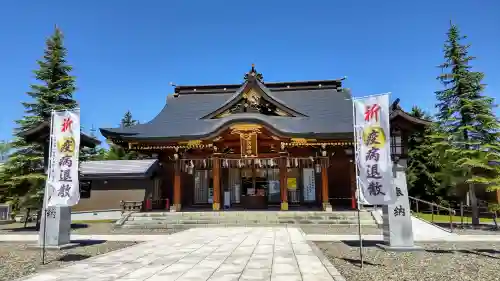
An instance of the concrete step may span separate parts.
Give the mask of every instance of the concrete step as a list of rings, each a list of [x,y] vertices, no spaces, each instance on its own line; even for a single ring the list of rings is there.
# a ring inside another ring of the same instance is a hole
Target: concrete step
[[[135,213],[131,214],[131,217],[154,217],[177,216],[200,217],[211,217],[216,216],[231,217],[235,216],[270,217],[294,217],[299,216],[304,217],[317,216],[315,217],[334,216],[344,216],[346,217],[357,216],[357,212],[349,212],[351,211],[343,212],[299,212],[289,211],[291,212],[283,211],[276,212],[268,211],[270,212],[247,211],[240,211],[214,212],[209,211],[205,212],[149,212]],[[360,212],[361,216],[371,216],[370,212]]]
[[[240,226],[257,225],[261,226],[306,225],[326,226],[337,225],[356,225],[358,222],[358,213],[349,211],[343,212],[298,211],[243,211],[209,212],[161,212],[135,213],[131,214],[121,227],[128,228],[168,228],[173,226],[178,227],[183,224],[186,227],[222,226]],[[361,225],[377,225],[370,212],[360,212]]]
[[[227,225],[227,224],[234,225],[260,224],[273,225],[284,225],[288,224],[309,225],[323,225],[352,224],[356,224],[359,222],[356,220],[318,220],[314,221],[310,220],[284,220],[272,221],[250,220],[217,220],[219,221],[211,220],[172,220],[166,221],[158,220],[144,221],[138,220],[140,221],[126,221],[124,225],[165,225],[174,224],[197,225],[214,225],[218,224]],[[361,220],[361,224],[367,224],[373,225],[376,223],[372,220]]]
[[[121,228],[138,229],[186,229],[193,228],[216,227],[244,227],[253,226],[266,227],[287,226],[300,227],[302,224],[264,224],[260,223],[258,224],[254,223],[254,224],[250,223],[242,224],[241,223],[235,224],[229,224],[231,223],[223,224],[170,224],[161,223],[157,224],[152,224],[138,225],[124,224]],[[358,225],[355,223],[349,223],[345,222],[338,224],[326,224],[315,226],[316,227],[322,227],[326,229],[329,228],[342,225]],[[363,224],[361,225],[372,226],[375,224]]]
[[[128,221],[143,222],[168,221],[197,221],[208,222],[212,221],[216,222],[221,221],[240,221],[249,220],[266,222],[295,221],[321,221],[344,220],[358,220],[358,217],[337,217],[331,216],[323,218],[313,217],[308,218],[306,217],[274,218],[267,218],[245,217],[199,217],[201,218],[185,217],[141,217],[129,218]],[[360,220],[373,220],[373,217],[361,217]]]
[[[269,215],[265,216],[248,214],[244,215],[178,215],[174,215],[175,213],[171,215],[166,214],[166,215],[153,214],[149,215],[141,215],[141,212],[136,214],[132,214],[129,218],[131,220],[154,220],[177,219],[215,219],[234,218],[238,219],[242,218],[263,219],[307,219],[311,220],[338,219],[344,219],[357,218],[357,216],[354,216],[342,214],[333,214],[311,215],[282,215],[278,216],[274,215]],[[363,220],[363,218],[372,218],[372,215],[369,213],[365,213],[360,216]]]

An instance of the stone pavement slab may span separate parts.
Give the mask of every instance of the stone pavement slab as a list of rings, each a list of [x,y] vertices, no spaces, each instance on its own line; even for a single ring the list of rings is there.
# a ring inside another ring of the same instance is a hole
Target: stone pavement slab
[[[328,260],[318,256],[318,254],[306,240],[302,231],[298,228],[278,227],[239,227],[217,228],[196,228],[166,236],[156,235],[157,239],[79,262],[64,268],[47,271],[25,278],[25,281],[146,281],[240,281],[253,280],[278,281],[282,280],[291,281],[322,281],[343,280],[340,275],[335,274],[335,269]]]

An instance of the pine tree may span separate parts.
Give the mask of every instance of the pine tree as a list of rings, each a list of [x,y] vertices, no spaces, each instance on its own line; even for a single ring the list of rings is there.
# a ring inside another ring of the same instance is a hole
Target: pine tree
[[[110,143],[109,142],[110,148],[107,152],[105,158],[107,160],[131,160],[136,159],[140,156],[135,152],[126,152],[124,148],[120,146]],[[123,118],[121,119],[120,126],[125,128],[130,127],[131,127],[138,124],[139,122],[138,121],[133,119],[131,112],[128,110],[125,114]]]
[[[0,163],[3,163],[7,158],[12,148],[12,146],[10,142],[6,141],[2,140],[4,141],[0,141]]]
[[[121,121],[121,126],[126,128],[127,127],[131,127],[139,123],[138,122],[138,121],[133,119],[132,115],[129,109],[125,114]]]
[[[66,61],[67,51],[63,44],[63,33],[56,27],[53,35],[46,40],[46,48],[42,59],[37,61],[39,68],[34,71],[35,77],[40,83],[31,85],[31,90],[27,93],[31,99],[29,102],[22,102],[25,109],[25,116],[21,119],[14,122],[18,125],[14,130],[15,140],[11,143],[15,152],[10,156],[4,167],[4,183],[9,187],[8,194],[11,201],[24,207],[31,205],[39,206],[43,195],[45,178],[43,160],[43,146],[39,144],[27,143],[20,137],[20,133],[34,127],[44,120],[49,120],[52,110],[58,110],[73,109],[77,107],[77,102],[73,99],[73,94],[76,89],[74,77],[70,75],[72,68]]]
[[[87,147],[81,147],[80,152],[80,161],[90,161],[101,160],[105,159],[105,155],[107,151],[104,148],[97,146],[93,148]],[[96,131],[94,127],[92,125],[92,129],[90,131],[90,136],[94,138],[97,138]]]
[[[407,176],[409,192],[410,195],[424,200],[441,204],[447,204],[448,194],[447,186],[443,186],[439,181],[438,176],[440,169],[435,157],[428,156],[432,153],[431,139],[426,137],[432,133],[432,127],[430,126],[421,131],[418,131],[411,135],[408,140],[408,146],[409,154]],[[414,117],[422,119],[431,120],[431,116],[415,105],[409,114]]]
[[[499,121],[496,117],[493,110],[493,99],[484,95],[483,91],[485,86],[482,82],[484,73],[472,71],[470,62],[476,59],[468,54],[470,45],[461,43],[467,37],[461,36],[457,26],[452,23],[447,34],[448,38],[444,47],[445,62],[440,66],[442,73],[437,79],[443,84],[444,89],[436,92],[438,102],[436,106],[438,110],[437,119],[437,128],[431,137],[435,142],[433,146],[434,150],[433,155],[439,158],[443,170],[442,180],[458,187],[466,186],[469,192],[472,208],[473,224],[479,224],[477,199],[475,193],[477,187],[485,187],[489,190],[495,190],[500,188],[500,166],[493,164],[500,161],[500,128]]]

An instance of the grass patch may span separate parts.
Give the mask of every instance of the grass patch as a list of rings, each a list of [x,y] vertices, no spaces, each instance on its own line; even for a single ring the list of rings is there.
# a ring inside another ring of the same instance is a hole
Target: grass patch
[[[435,213],[433,217],[432,214],[424,213],[413,213],[413,215],[427,221],[433,222],[445,223],[450,222],[450,216],[448,215],[436,215]],[[463,223],[472,223],[472,218],[470,217],[465,217],[461,218],[460,216],[452,216],[452,221],[456,223],[461,223],[463,218]],[[486,218],[480,218],[480,223],[492,223],[494,219]]]

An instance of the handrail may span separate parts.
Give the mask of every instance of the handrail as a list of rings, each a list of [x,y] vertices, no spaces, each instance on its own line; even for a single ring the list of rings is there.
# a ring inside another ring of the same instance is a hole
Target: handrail
[[[441,205],[439,205],[435,203],[427,201],[417,198],[410,196],[408,196],[409,198],[410,199],[424,203],[430,205],[443,209],[453,214],[453,215],[456,214],[455,210],[451,208],[445,207]]]
[[[443,206],[435,203],[426,201],[421,199],[410,196],[408,196],[410,200],[410,209],[411,207],[411,200],[415,201],[416,211],[417,215],[419,212],[419,207],[418,203],[421,202],[421,203],[429,205],[431,208],[431,223],[434,224],[434,208],[438,209],[437,210],[438,216],[439,214],[439,209],[441,209],[447,211],[449,215],[450,231],[453,232],[453,217],[456,213],[454,209],[446,207]]]

